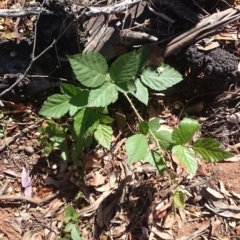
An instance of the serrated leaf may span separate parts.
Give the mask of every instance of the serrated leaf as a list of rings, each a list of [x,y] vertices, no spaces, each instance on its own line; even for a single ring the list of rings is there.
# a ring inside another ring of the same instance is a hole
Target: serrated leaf
[[[63,116],[68,112],[70,108],[70,104],[69,101],[71,97],[67,95],[55,94],[51,96],[47,98],[47,99],[44,103],[39,113],[40,114],[47,117],[57,118],[61,118]]]
[[[180,145],[177,145],[172,148],[172,154],[176,155],[181,163],[182,163],[191,174],[195,175],[198,167],[198,165],[197,161],[194,156],[193,152],[185,147]]]
[[[71,117],[75,115],[76,113],[80,108],[75,106],[71,105],[69,110],[69,114]]]
[[[111,145],[111,143],[113,132],[112,128],[109,126],[101,124],[99,124],[97,129],[94,133],[94,136],[95,138],[99,143],[101,145],[109,150]]]
[[[145,45],[138,50],[136,52],[137,69],[136,72],[137,74],[142,72],[146,65],[146,63],[148,59],[149,50],[147,45]]]
[[[160,123],[159,118],[156,118],[150,121],[149,122],[148,124],[149,128],[152,132],[156,132],[160,127]]]
[[[79,231],[76,225],[74,225],[71,231],[71,236],[73,240],[82,240],[82,237],[81,239]]]
[[[149,97],[148,90],[141,82],[139,78],[138,78],[135,80],[136,92],[130,91],[133,96],[134,96],[140,101],[147,106],[148,104]]]
[[[172,146],[176,144],[172,139],[172,135],[171,132],[164,130],[160,130],[162,131],[154,132],[153,133],[155,137],[158,141],[161,148],[165,150],[168,150],[172,148]],[[155,139],[151,137],[153,136],[149,136],[153,139]]]
[[[147,151],[148,145],[148,143],[146,137],[142,134],[136,134],[136,135],[129,137],[126,142],[126,149],[130,164],[135,162],[143,159]]]
[[[193,138],[194,134],[198,131],[200,126],[198,122],[195,120],[187,118],[184,118],[180,123],[178,127],[179,128],[174,129],[172,133],[172,139],[178,144],[179,144],[183,145],[189,142]]]
[[[72,105],[78,107],[83,107],[87,105],[88,104],[89,92],[88,90],[83,90],[79,91],[76,95],[73,96],[69,102]]]
[[[74,130],[78,138],[80,138],[80,139],[85,135],[89,134],[94,131],[97,127],[99,123],[98,116],[93,110],[93,109],[88,108],[84,108],[80,110],[79,110],[74,117]]]
[[[68,55],[68,59],[70,63],[74,73],[78,81],[79,81],[84,85],[88,87],[97,87],[101,85],[105,82],[108,69],[108,66],[106,61],[99,53],[93,52],[86,52],[86,53],[69,56]]]
[[[155,65],[147,67],[143,72],[140,78],[141,78],[141,80],[145,85],[154,90],[161,91],[165,90],[170,87],[171,87],[182,80],[182,77],[180,73],[178,72],[173,68],[168,65],[162,63],[161,68],[164,70],[160,73],[158,73],[157,70],[160,66],[157,66]]]
[[[136,53],[137,52],[133,51],[132,52],[125,54],[119,57],[111,66],[109,71],[110,77],[114,82],[115,84],[119,84],[123,82],[130,81],[132,81],[133,76],[136,74],[137,66],[136,57]]]
[[[81,91],[83,90],[79,87],[73,86],[75,85],[62,83],[60,85],[60,89],[62,93],[72,97],[75,95],[80,91]]]
[[[193,149],[197,154],[197,155],[205,160],[213,162],[222,160],[233,156],[233,154],[220,148],[220,145],[218,141],[214,139],[208,138],[201,138],[203,139],[198,139],[193,145]]]
[[[139,130],[142,134],[146,135],[148,133],[149,129],[148,123],[145,121],[141,121],[139,124]]]
[[[159,153],[158,153],[155,151],[148,151],[144,157],[142,161],[144,162],[148,162],[149,163],[153,166],[155,167],[160,171],[159,174],[162,174],[164,172],[165,168],[165,164]]]
[[[107,106],[111,103],[113,103],[117,100],[118,96],[118,94],[117,87],[113,84],[109,82],[105,82],[100,88],[93,90],[91,90],[89,95],[88,102],[88,107],[103,107]]]
[[[136,91],[136,87],[134,82],[132,81],[134,80],[130,80],[128,81],[117,83],[115,83],[117,87],[118,90],[123,93],[131,92],[135,92]]]

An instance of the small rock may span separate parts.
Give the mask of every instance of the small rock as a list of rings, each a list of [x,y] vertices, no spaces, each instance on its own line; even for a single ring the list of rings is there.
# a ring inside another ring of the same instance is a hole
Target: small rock
[[[34,149],[30,146],[26,146],[28,147],[24,147],[26,148],[24,149],[27,153],[31,154],[34,153]]]
[[[25,146],[21,145],[19,147],[18,145],[18,150],[21,151],[25,149]]]

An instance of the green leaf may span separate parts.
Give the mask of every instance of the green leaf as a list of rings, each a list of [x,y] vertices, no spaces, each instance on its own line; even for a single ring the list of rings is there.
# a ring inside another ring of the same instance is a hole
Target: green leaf
[[[67,224],[64,229],[64,232],[70,232],[72,229],[74,225],[74,224],[70,222],[70,223]]]
[[[74,73],[76,76],[77,80],[81,82],[84,85],[88,87],[97,87],[101,85],[105,82],[108,69],[107,63],[105,59],[98,53],[94,52],[86,52],[86,53],[69,56],[68,55],[68,59],[70,63]]]
[[[97,127],[99,123],[99,121],[97,113],[94,112],[93,109],[89,108],[84,108],[80,110],[77,113],[74,117],[74,130],[77,136],[77,137],[81,139],[83,136],[93,132]]]
[[[193,138],[194,134],[198,131],[200,126],[198,122],[195,120],[187,118],[184,118],[180,123],[180,125],[175,129],[174,130],[172,134],[172,139],[178,144],[184,145],[185,144],[189,142]]]
[[[130,91],[133,96],[134,96],[141,102],[147,106],[149,98],[148,90],[141,82],[139,78],[138,78],[135,80],[136,92],[134,91]]]
[[[73,85],[69,84],[61,83],[60,85],[60,89],[62,93],[72,97],[78,93],[80,91],[81,91],[83,90],[79,87],[77,87]]]
[[[113,131],[111,127],[106,125],[100,124],[99,124],[97,129],[94,133],[94,136],[95,138],[101,145],[109,150],[110,149],[112,137]]]
[[[68,150],[68,146],[66,142],[67,141],[62,141],[59,145],[58,147],[61,151],[61,156],[63,159],[64,160],[68,160],[69,158]]]
[[[154,132],[153,133],[154,135],[157,139],[162,149],[167,150],[171,149],[175,144],[176,146],[176,143],[172,140],[172,136],[171,132],[164,130],[160,130],[162,131]],[[153,136],[149,136],[153,139],[155,139],[151,137]]]
[[[144,157],[142,161],[144,162],[148,162],[149,163],[153,166],[155,167],[160,171],[159,174],[162,174],[164,172],[165,168],[165,164],[159,153],[158,153],[155,151],[148,151]]]
[[[148,133],[149,129],[148,123],[145,121],[141,121],[139,124],[139,130],[142,134],[146,135]]]
[[[99,115],[99,119],[100,123],[107,124],[111,124],[114,120],[114,119],[106,115],[102,114],[97,114]]]
[[[107,106],[111,103],[113,103],[117,100],[118,96],[118,94],[117,87],[113,84],[109,82],[106,82],[99,88],[95,90],[91,90],[89,95],[88,102],[88,106],[91,107],[102,107]]]
[[[197,154],[197,155],[205,160],[213,162],[222,160],[233,156],[233,154],[220,148],[220,145],[218,141],[214,139],[208,138],[200,138],[202,139],[198,139],[193,145],[193,149]]]
[[[44,103],[39,113],[40,114],[47,117],[57,118],[61,118],[63,116],[69,111],[70,107],[70,102],[69,104],[70,96],[67,95],[55,94],[51,96],[47,98],[47,99]]]
[[[71,231],[71,236],[73,240],[82,240],[81,236],[80,235],[79,231],[76,225],[74,225]]]
[[[136,72],[137,74],[142,72],[145,67],[146,63],[148,59],[149,50],[147,45],[145,45],[139,49],[136,53],[137,68]]]
[[[72,205],[68,205],[65,210],[65,215],[64,220],[66,216],[67,218],[68,216],[72,217],[76,211],[75,210]]]
[[[173,68],[165,64],[163,64],[162,63],[161,68],[163,68],[163,72],[162,73],[158,73],[157,70],[159,67],[160,66],[153,65],[146,68],[143,72],[140,78],[141,78],[141,80],[145,85],[154,90],[161,91],[165,90],[170,87],[174,85],[182,80],[182,77],[180,73],[178,72]]]
[[[110,77],[114,82],[114,83],[118,85],[118,84],[123,82],[132,81],[133,76],[136,74],[137,67],[136,56],[136,51],[132,51],[132,52],[125,54],[119,57],[111,66],[109,71],[110,75]]]
[[[72,105],[78,107],[83,107],[87,105],[89,96],[89,91],[87,90],[83,90],[79,91],[76,95],[73,96],[69,102]]]
[[[158,118],[156,118],[150,121],[149,122],[148,124],[149,128],[152,132],[156,132],[160,127],[160,119]]]
[[[46,156],[50,156],[49,155],[52,151],[52,145],[49,144],[43,148],[43,151]]]
[[[80,108],[75,106],[71,105],[69,110],[69,114],[71,117],[75,115],[76,113]]]
[[[130,164],[135,162],[143,159],[147,151],[148,145],[148,143],[146,137],[142,134],[136,134],[136,135],[129,137],[126,142],[126,149]]]
[[[197,161],[194,156],[193,152],[185,147],[180,145],[177,145],[172,148],[172,154],[176,155],[181,163],[182,163],[191,174],[195,175],[198,167],[198,165]]]
[[[173,195],[173,207],[174,215],[176,215],[176,211],[177,207],[179,207],[183,208],[184,206],[184,197],[185,195],[183,191],[179,190],[175,191],[174,191],[172,195]]]
[[[131,93],[136,91],[136,87],[134,82],[132,81],[134,80],[130,80],[130,81],[121,82],[119,83],[115,83],[117,87],[118,90],[123,93],[131,92]]]

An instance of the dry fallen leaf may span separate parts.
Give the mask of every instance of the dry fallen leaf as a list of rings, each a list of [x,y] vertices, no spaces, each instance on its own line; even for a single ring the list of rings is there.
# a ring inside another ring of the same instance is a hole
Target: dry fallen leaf
[[[224,197],[222,194],[213,189],[209,187],[208,188],[207,186],[206,191],[215,198],[218,199],[223,199]]]
[[[103,185],[104,184],[107,177],[102,175],[98,170],[97,172],[95,172],[93,177],[89,180],[89,185],[92,186],[96,186],[94,187],[101,185]]]
[[[212,228],[211,231],[211,236],[217,236],[215,233],[216,231],[219,227],[221,223],[221,221],[219,220],[215,220],[217,221],[213,221],[211,224]]]

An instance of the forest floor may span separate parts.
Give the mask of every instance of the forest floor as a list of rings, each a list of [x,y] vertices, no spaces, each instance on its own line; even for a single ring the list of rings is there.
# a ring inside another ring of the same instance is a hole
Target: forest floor
[[[23,92],[20,86],[0,97],[0,239],[47,240],[61,239],[98,239],[104,240],[111,239],[141,240],[146,239],[169,239],[188,240],[193,239],[240,240],[240,148],[239,144],[240,130],[238,119],[234,124],[227,121],[224,113],[228,107],[239,109],[239,89],[237,84],[233,84],[223,91],[212,91],[211,78],[201,79],[201,71],[189,71],[189,65],[175,57],[166,58],[166,62],[174,66],[184,77],[183,81],[164,95],[152,92],[148,107],[143,107],[140,103],[135,104],[144,119],[161,118],[163,127],[174,129],[185,115],[193,117],[201,123],[200,134],[219,140],[222,147],[234,153],[234,157],[215,163],[209,163],[199,160],[199,168],[196,176],[188,175],[174,159],[169,164],[169,168],[174,174],[174,180],[166,173],[160,176],[151,164],[140,162],[129,165],[125,148],[126,137],[125,132],[135,132],[137,128],[135,116],[123,100],[117,101],[110,110],[112,118],[119,124],[124,124],[123,131],[118,131],[117,126],[112,139],[112,147],[109,151],[96,144],[85,150],[80,157],[82,167],[76,167],[70,162],[63,161],[60,150],[54,149],[47,158],[39,141],[40,129],[46,122],[46,118],[39,115],[40,108],[48,96],[59,91],[58,87],[50,85],[43,76],[48,75],[54,69],[54,78],[69,78],[72,74],[66,59],[62,61],[62,56],[75,54],[79,49],[74,33],[69,29],[69,35],[65,34],[56,45],[34,63],[29,74],[34,74],[40,76],[32,80],[42,81],[41,91],[35,93],[35,85]],[[31,62],[30,56],[35,38],[37,37],[36,54],[40,54],[58,35],[54,30],[58,29],[65,17],[44,16],[39,19],[38,36],[34,35],[36,16],[26,18],[18,23],[18,18],[0,17],[0,92],[10,87],[9,82],[5,85],[6,74],[23,74]],[[239,35],[239,19],[226,27],[229,31],[217,41],[238,59],[240,54]],[[179,208],[176,215],[173,214],[171,193],[176,187],[175,182],[187,189],[189,193],[185,200],[185,208]],[[213,1],[211,11],[224,10],[237,5],[239,1]],[[66,228],[68,215],[73,216],[75,211],[81,216],[70,221],[80,232],[81,238],[78,238],[78,234],[70,236]],[[21,7],[21,2],[0,1],[0,9],[17,9]],[[161,48],[157,47],[151,50],[152,57],[157,59],[161,57],[157,52]],[[184,21],[180,20],[174,27],[181,30],[186,27]],[[220,130],[224,126],[232,135]],[[20,59],[12,60],[17,53]],[[67,206],[73,206],[74,209],[66,210]],[[60,61],[62,67],[56,67]],[[51,29],[47,28],[51,21]],[[169,16],[175,16],[171,11]],[[197,100],[189,104],[192,99]]]

